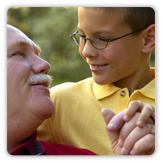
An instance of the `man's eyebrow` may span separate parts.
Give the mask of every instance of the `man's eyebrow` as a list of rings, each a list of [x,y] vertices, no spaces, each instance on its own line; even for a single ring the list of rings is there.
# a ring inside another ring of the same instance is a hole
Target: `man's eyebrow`
[[[29,42],[20,40],[19,42],[19,40],[15,42],[8,47],[8,49],[15,47],[13,46],[18,46],[18,45],[26,47],[27,47],[31,44]],[[41,48],[33,42],[32,41],[34,49],[34,50],[36,54],[40,56],[41,50]]]
[[[17,41],[10,45],[9,46],[8,48],[15,47],[13,46],[19,45],[24,46],[28,46],[30,44],[28,42],[24,41],[20,40],[22,41]]]

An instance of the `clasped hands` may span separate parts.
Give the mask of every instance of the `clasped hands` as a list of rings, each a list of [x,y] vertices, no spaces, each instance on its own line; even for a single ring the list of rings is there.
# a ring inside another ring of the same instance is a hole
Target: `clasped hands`
[[[112,149],[115,155],[150,155],[154,153],[155,149],[155,109],[152,105],[148,104],[138,101],[133,101],[129,104],[128,108],[121,112],[116,115],[114,112],[108,109],[102,109],[102,114],[104,118],[105,122],[105,127],[111,143]]]

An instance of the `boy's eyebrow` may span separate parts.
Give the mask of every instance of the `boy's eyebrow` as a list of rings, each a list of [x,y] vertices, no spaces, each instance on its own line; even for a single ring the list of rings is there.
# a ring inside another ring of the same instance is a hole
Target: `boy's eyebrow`
[[[99,33],[97,34],[104,33],[109,33],[111,34],[115,33],[104,29],[102,29],[98,31],[94,31],[94,33]],[[77,25],[77,30],[83,32],[78,26]]]
[[[77,25],[77,30],[83,32],[78,26]]]

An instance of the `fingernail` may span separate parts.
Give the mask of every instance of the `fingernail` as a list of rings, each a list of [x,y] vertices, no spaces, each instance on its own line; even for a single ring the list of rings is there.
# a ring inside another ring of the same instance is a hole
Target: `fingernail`
[[[115,127],[116,127],[114,123],[109,123],[108,128],[111,130],[115,129]]]
[[[127,151],[124,146],[121,151],[121,154],[126,155],[127,153]]]
[[[143,121],[140,120],[137,124],[139,127],[143,127]]]
[[[124,142],[123,141],[121,138],[118,142],[118,145],[121,147],[123,147]]]
[[[151,133],[154,134],[155,134],[155,128],[153,126]]]
[[[126,114],[126,117],[125,115],[123,119],[126,121],[128,121],[129,118]]]
[[[134,151],[133,149],[130,153],[130,155],[134,155]]]
[[[101,109],[103,110],[101,111],[103,116],[106,116],[107,114],[106,110],[105,109]]]

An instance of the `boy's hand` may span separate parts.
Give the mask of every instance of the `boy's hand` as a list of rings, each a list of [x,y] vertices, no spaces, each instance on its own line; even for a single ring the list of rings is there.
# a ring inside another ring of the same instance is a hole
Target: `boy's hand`
[[[130,121],[126,123],[125,122],[123,119],[124,114],[126,110],[125,110],[121,112],[115,116],[115,113],[108,109],[103,109],[102,112],[106,125],[106,130],[110,139],[113,151],[115,152],[113,153],[117,155],[126,154],[141,154],[144,152],[148,152],[148,154],[152,154],[154,152],[155,142],[155,136],[151,134],[150,133],[152,129],[153,126],[149,124],[146,124],[144,128],[142,128],[136,127],[136,122],[138,118],[140,115],[140,113],[136,113]],[[124,137],[125,139],[122,138]]]
[[[144,127],[147,122],[147,121],[152,120],[153,120],[153,123],[155,123],[155,109],[152,105],[144,103],[140,101],[131,101],[129,105],[125,112],[123,117],[124,121],[128,122],[135,114],[137,112],[141,112],[140,116],[137,121],[136,123],[138,127],[142,127],[140,128]],[[152,124],[152,121],[151,122]]]

